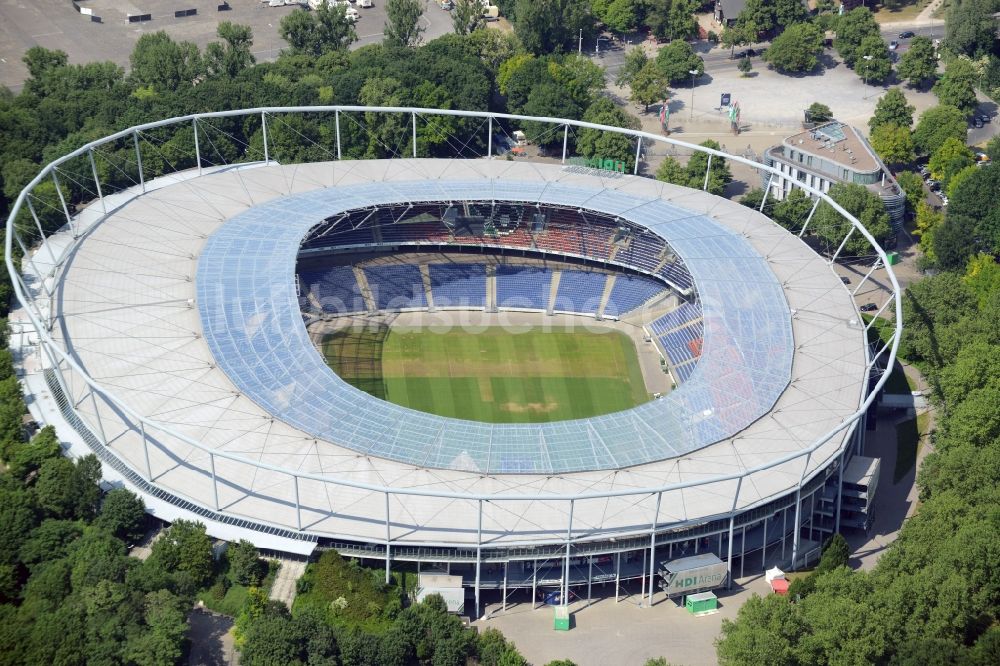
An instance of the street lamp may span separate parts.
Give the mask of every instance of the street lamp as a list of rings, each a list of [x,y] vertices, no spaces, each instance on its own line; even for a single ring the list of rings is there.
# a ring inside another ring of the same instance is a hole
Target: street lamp
[[[600,41],[611,41],[611,38],[601,37],[603,36],[598,35],[596,41],[596,54],[599,58],[600,54]]]
[[[867,64],[864,68],[863,81],[865,86],[867,86],[867,76],[869,72],[869,67]],[[863,58],[866,62],[869,62],[873,59],[873,55],[864,55]],[[862,99],[868,99],[868,95],[864,95]]]
[[[689,70],[689,74],[691,75],[692,97],[690,114],[689,119],[693,121],[694,97],[694,84],[695,78],[698,74],[698,70]]]

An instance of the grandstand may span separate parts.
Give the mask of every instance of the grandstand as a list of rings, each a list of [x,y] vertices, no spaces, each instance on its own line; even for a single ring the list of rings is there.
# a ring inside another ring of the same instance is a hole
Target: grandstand
[[[734,576],[779,564],[802,566],[839,525],[840,472],[849,456],[861,450],[870,359],[857,306],[824,259],[758,212],[699,191],[632,177],[615,178],[549,163],[399,159],[279,165],[269,161],[217,169],[202,166],[101,195],[17,267],[9,245],[18,232],[9,221],[7,257],[22,308],[16,315],[24,385],[37,421],[55,424],[74,454],[95,450],[104,462],[107,481],[135,487],[162,518],[198,517],[220,538],[250,537],[262,547],[308,554],[319,546],[391,566],[400,561],[447,566],[471,589],[568,585],[648,577],[656,562],[682,554],[710,551],[724,558]],[[393,405],[348,385],[326,366],[302,318],[385,320],[439,308],[489,309],[491,305],[526,309],[541,319],[559,310],[643,324],[680,387],[635,408],[591,418],[541,423],[493,424],[441,417]]]
[[[486,266],[482,264],[466,264],[462,263],[442,264],[433,263],[428,266],[434,305],[438,308],[456,307],[461,308],[483,308],[486,304]]]

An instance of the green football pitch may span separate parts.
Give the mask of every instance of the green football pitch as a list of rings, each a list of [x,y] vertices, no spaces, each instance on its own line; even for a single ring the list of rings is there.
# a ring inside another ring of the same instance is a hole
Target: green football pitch
[[[589,417],[630,408],[649,400],[633,342],[624,333],[540,328],[516,333],[497,327],[474,332],[459,331],[442,333],[423,328],[346,328],[324,337],[322,347],[328,365],[349,383],[377,397],[404,406],[442,416],[496,423],[544,422]]]

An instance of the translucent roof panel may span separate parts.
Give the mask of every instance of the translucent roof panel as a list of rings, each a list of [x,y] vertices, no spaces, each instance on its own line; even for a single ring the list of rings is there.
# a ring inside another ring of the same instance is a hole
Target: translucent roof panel
[[[789,382],[793,350],[790,314],[781,286],[765,262],[745,240],[706,216],[658,199],[645,199],[614,191],[588,189],[554,182],[494,181],[493,194],[550,205],[579,206],[627,219],[662,236],[685,261],[700,295],[705,321],[703,353],[690,379],[666,396],[629,410],[586,419],[539,424],[492,424],[439,417],[382,401],[347,384],[329,368],[310,340],[301,316],[293,277],[301,240],[312,227],[334,214],[375,204],[483,199],[483,181],[421,181],[365,184],[324,189],[278,199],[250,209],[228,220],[206,243],[198,261],[196,293],[205,339],[217,362],[240,391],[281,420],[320,439],[366,454],[420,466],[491,473],[562,473],[627,467],[683,455],[735,434],[769,411]]]

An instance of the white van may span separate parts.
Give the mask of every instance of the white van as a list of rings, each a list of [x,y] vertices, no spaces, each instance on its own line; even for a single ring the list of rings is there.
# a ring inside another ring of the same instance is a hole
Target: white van
[[[370,8],[374,6],[373,0],[356,0],[356,6],[363,8]]]
[[[360,18],[360,13],[356,8],[352,7],[348,7],[345,12],[347,19],[353,22],[357,22]]]

